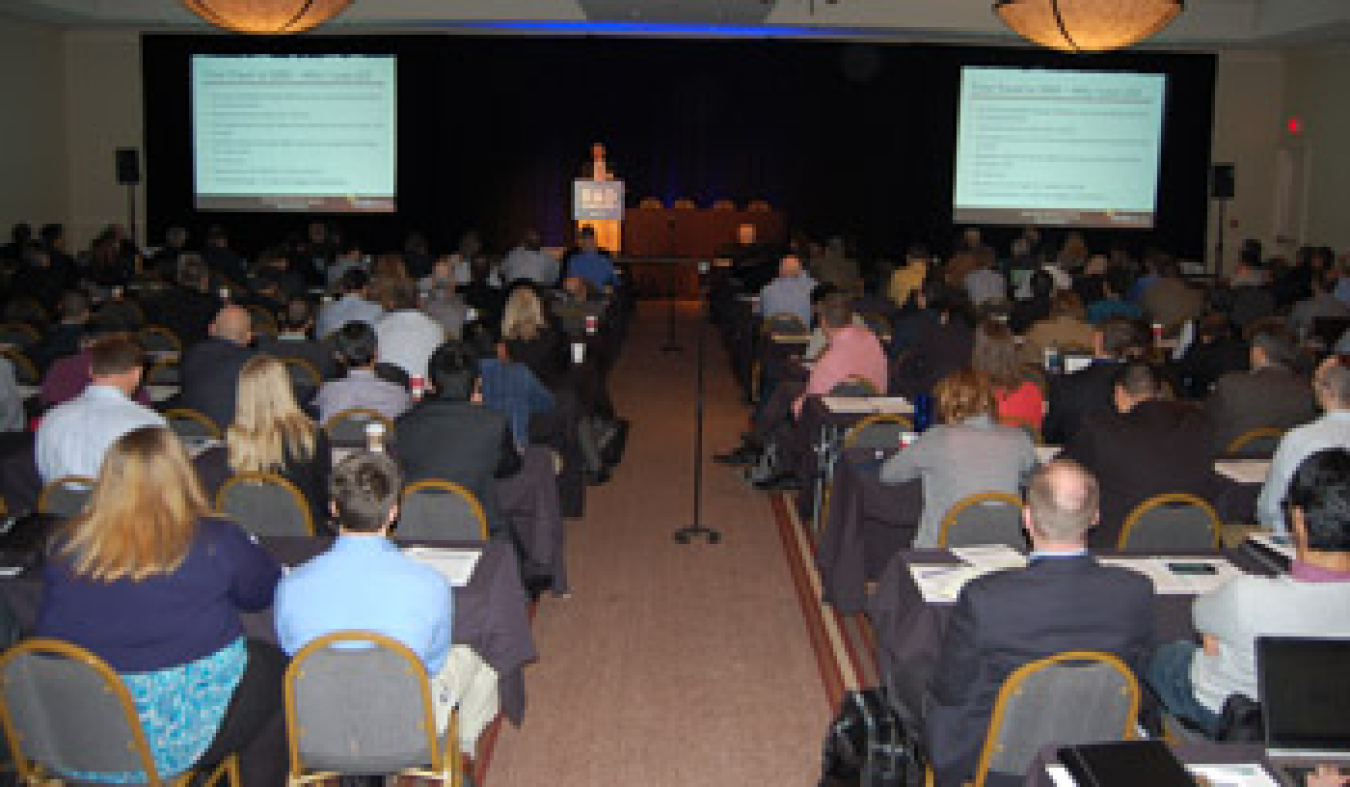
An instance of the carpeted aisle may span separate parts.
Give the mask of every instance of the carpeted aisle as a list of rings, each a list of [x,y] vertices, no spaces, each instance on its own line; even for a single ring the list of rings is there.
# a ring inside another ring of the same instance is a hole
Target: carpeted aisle
[[[818,776],[820,741],[831,713],[768,497],[745,487],[732,473],[706,457],[737,440],[747,418],[711,326],[706,328],[707,392],[704,521],[723,531],[722,544],[677,546],[670,533],[691,522],[692,455],[697,315],[691,304],[680,311],[677,336],[684,352],[667,356],[659,350],[666,337],[665,304],[643,303],[611,385],[618,408],[633,422],[626,460],[609,484],[591,491],[586,520],[569,523],[568,550],[574,594],[570,600],[544,599],[534,622],[540,661],[527,670],[528,709],[523,729],[502,725],[485,780],[492,787],[594,785],[814,785]]]

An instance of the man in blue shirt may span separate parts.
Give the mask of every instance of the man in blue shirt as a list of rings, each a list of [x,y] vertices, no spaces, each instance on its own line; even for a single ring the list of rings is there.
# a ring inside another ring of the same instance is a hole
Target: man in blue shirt
[[[395,463],[384,454],[362,453],[350,456],[335,468],[330,482],[333,511],[340,526],[339,536],[330,549],[289,572],[278,584],[274,607],[280,647],[291,656],[313,640],[336,631],[369,630],[395,638],[419,656],[430,678],[438,730],[445,731],[451,708],[459,707],[458,737],[461,750],[472,757],[478,737],[498,712],[497,674],[469,647],[452,645],[453,597],[449,582],[435,569],[403,554],[387,535],[397,518],[401,476]]]
[[[579,277],[586,280],[595,291],[613,287],[617,282],[614,265],[608,256],[600,252],[594,229],[587,225],[580,230],[579,241],[581,249],[568,258],[566,275]]]
[[[788,254],[780,260],[778,277],[761,289],[757,311],[761,316],[768,317],[785,313],[797,316],[806,328],[811,328],[811,294],[817,283],[803,268],[800,258],[794,254]]]

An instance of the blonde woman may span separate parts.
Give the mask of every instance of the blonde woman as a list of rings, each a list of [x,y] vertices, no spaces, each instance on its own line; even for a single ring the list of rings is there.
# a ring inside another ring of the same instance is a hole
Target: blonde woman
[[[275,646],[247,640],[238,613],[269,609],[281,571],[277,563],[230,521],[214,517],[178,438],[163,427],[145,427],[126,433],[108,449],[87,510],[70,520],[53,541],[52,553],[44,567],[44,591],[35,633],[68,641],[94,652],[120,674],[130,690],[160,776],[172,776],[189,768],[213,766],[231,752],[243,750],[247,784],[280,784],[284,765],[284,736],[261,732],[266,728],[277,732],[285,657]],[[89,781],[144,781],[144,774],[63,774]]]
[[[225,445],[208,450],[198,457],[195,464],[204,485],[212,498],[233,472],[265,472],[277,474],[294,484],[306,497],[316,528],[322,531],[328,519],[328,480],[332,462],[330,445],[325,434],[296,404],[290,378],[285,366],[274,357],[259,353],[242,366],[238,383],[235,416],[226,433]]]
[[[560,331],[554,325],[535,286],[523,282],[513,288],[504,305],[501,332],[501,337],[510,360],[524,364],[548,387],[555,388],[564,382],[570,367],[569,351]]]

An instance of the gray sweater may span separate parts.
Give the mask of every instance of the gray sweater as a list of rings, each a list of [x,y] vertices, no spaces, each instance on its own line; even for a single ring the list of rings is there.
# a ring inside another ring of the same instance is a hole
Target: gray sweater
[[[1018,493],[1037,463],[1034,447],[1023,430],[996,425],[988,416],[977,416],[959,424],[934,426],[911,445],[892,456],[881,468],[881,480],[885,483],[898,483],[918,478],[923,480],[924,507],[913,548],[936,548],[941,520],[952,505],[967,496],[988,492]]]

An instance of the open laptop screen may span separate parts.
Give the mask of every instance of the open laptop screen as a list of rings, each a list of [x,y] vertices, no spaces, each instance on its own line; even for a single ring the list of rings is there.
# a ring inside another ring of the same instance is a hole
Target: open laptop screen
[[[1257,640],[1257,661],[1267,748],[1292,754],[1302,751],[1331,752],[1350,754],[1350,639],[1325,639],[1282,637],[1262,637]]]

